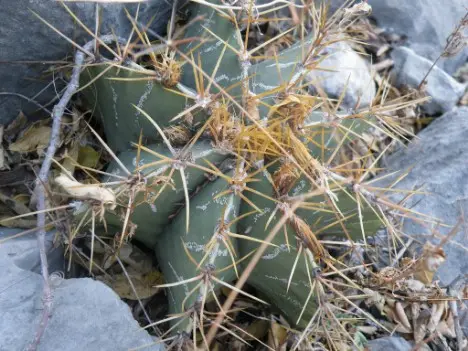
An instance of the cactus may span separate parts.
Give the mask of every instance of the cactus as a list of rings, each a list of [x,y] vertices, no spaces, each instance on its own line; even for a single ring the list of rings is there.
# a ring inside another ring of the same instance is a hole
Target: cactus
[[[203,14],[203,20],[194,22],[185,29],[184,39],[201,38],[205,40],[185,42],[176,49],[169,47],[151,58],[152,62],[171,61],[168,70],[176,70],[169,76],[175,79],[168,84],[166,74],[157,68],[151,72],[134,63],[128,66],[106,68],[107,64],[88,68],[89,75],[85,78],[87,100],[101,118],[109,145],[119,158],[108,167],[105,182],[112,182],[111,175],[129,179],[111,187],[119,199],[116,210],[105,212],[105,222],[112,226],[136,224],[135,238],[154,250],[165,277],[174,330],[191,330],[190,325],[175,323],[176,317],[189,317],[202,326],[204,305],[208,298],[216,299],[215,291],[220,285],[229,286],[245,269],[251,255],[263,245],[268,247],[248,278],[248,283],[260,291],[272,308],[280,311],[294,326],[305,327],[311,319],[317,306],[315,276],[323,266],[330,264],[330,256],[319,239],[326,234],[354,240],[365,239],[385,223],[381,194],[376,194],[363,182],[370,171],[342,156],[344,146],[357,139],[371,126],[383,127],[376,108],[350,113],[327,107],[329,103],[323,96],[310,96],[305,93],[307,73],[319,64],[321,50],[326,46],[325,33],[317,28],[308,36],[276,56],[251,65],[252,51],[248,51],[242,39],[237,13],[222,1],[214,1],[210,7],[202,1],[190,4],[192,20]],[[286,221],[270,244],[266,238],[281,220]],[[238,13],[253,21],[252,8],[244,5]],[[178,128],[185,133],[179,138],[173,134]],[[138,146],[137,150],[128,150],[131,144]],[[144,76],[147,81],[135,80]]]
[[[227,155],[220,150],[213,148],[209,142],[206,140],[196,143],[187,153],[185,149],[174,150],[176,154],[172,155],[170,150],[164,145],[160,144],[149,147],[147,151],[131,151],[122,152],[119,156],[120,162],[129,170],[134,173],[137,168],[139,171],[138,176],[147,182],[144,191],[137,192],[131,202],[134,207],[131,216],[132,223],[136,225],[135,238],[149,247],[153,247],[156,243],[159,235],[163,232],[170,221],[171,216],[176,210],[178,205],[185,201],[185,191],[191,193],[205,181],[205,174],[203,170],[192,167],[185,170],[184,161],[193,162],[193,164],[203,166],[207,160],[215,164],[220,163]],[[107,223],[114,226],[121,224],[126,211],[129,195],[121,197],[121,205],[113,211],[108,211],[106,218]],[[122,175],[123,172],[117,163],[113,161],[106,170],[108,174]],[[174,157],[161,165],[161,155],[168,158]],[[157,165],[151,167],[152,163]],[[106,180],[111,181],[110,177]]]
[[[110,67],[110,69],[100,65],[88,67],[82,76],[82,85],[93,82],[92,88],[85,90],[88,105],[95,110],[95,115],[99,116],[103,124],[109,146],[116,152],[125,151],[132,147],[132,142],[137,142],[142,130],[147,143],[156,141],[151,123],[143,116],[139,110],[135,109],[133,105],[145,110],[152,111],[152,116],[162,128],[169,125],[171,118],[184,111],[186,98],[167,89],[155,81],[153,76],[147,77],[142,73]]]
[[[212,292],[220,285],[219,281],[224,282],[231,282],[236,276],[236,270],[238,255],[237,242],[231,239],[227,233],[231,231],[236,231],[236,222],[230,223],[236,218],[240,200],[233,194],[215,198],[219,194],[223,192],[229,185],[223,178],[218,179],[205,185],[196,195],[190,207],[190,219],[191,225],[188,234],[185,230],[185,212],[189,210],[186,206],[174,219],[155,246],[155,251],[169,287],[168,295],[169,303],[169,313],[174,314],[180,314],[191,310],[196,316],[203,308],[203,303],[213,299]],[[196,276],[200,277],[189,283],[181,283]],[[189,324],[187,321],[178,328],[182,330]],[[202,311],[198,318],[203,318]]]

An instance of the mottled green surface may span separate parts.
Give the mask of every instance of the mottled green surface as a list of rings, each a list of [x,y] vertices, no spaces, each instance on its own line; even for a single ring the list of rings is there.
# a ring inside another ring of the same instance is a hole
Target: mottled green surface
[[[275,97],[278,92],[273,90],[282,86],[286,86],[291,82],[295,75],[300,73],[302,69],[301,63],[304,56],[310,43],[310,39],[305,39],[303,46],[299,43],[287,49],[280,52],[275,59],[269,59],[253,65],[249,68],[249,74],[252,78],[250,80],[250,89],[255,94],[268,93],[262,99],[263,104],[259,105],[260,113],[262,117],[268,116],[269,110],[269,106],[275,105]]]
[[[193,2],[188,5],[187,8],[191,15],[189,21],[203,15],[203,19],[195,21],[189,26],[185,32],[185,38],[202,38],[207,41],[200,45],[200,40],[194,40],[185,45],[180,46],[181,51],[191,59],[191,53],[197,66],[199,57],[201,62],[201,67],[206,74],[211,78],[217,65],[218,67],[214,78],[217,84],[224,88],[227,88],[239,82],[241,78],[241,66],[238,55],[233,49],[237,51],[241,51],[238,39],[238,31],[234,23],[228,18],[223,16],[217,11],[207,6]],[[185,63],[181,82],[186,85],[194,89],[196,88],[194,72],[192,64]],[[240,93],[240,86],[233,90],[229,90],[231,95],[236,96]],[[216,87],[212,86],[209,92],[214,93],[219,91]],[[204,76],[204,83],[205,87],[209,84],[209,80]],[[215,4],[222,4],[221,0],[210,1]],[[225,43],[228,45],[224,51]]]
[[[296,257],[296,241],[294,231],[290,226],[286,224],[288,241],[291,246],[288,250],[283,229],[279,231],[272,242],[277,247],[269,246],[251,273],[248,282],[267,297],[267,301],[284,315],[291,324],[295,325],[308,296],[310,288],[305,261],[302,256],[298,263],[288,292],[287,285]],[[276,207],[274,202],[258,195],[251,193],[244,194],[264,213],[256,213],[249,216],[240,222],[239,229],[241,234],[245,234],[257,239],[264,240],[275,226],[281,220],[282,214],[279,210],[270,222],[269,220]],[[262,181],[252,182],[251,188],[273,198],[274,194],[273,187],[267,179],[268,174],[264,173],[256,178]],[[246,255],[257,249],[262,244],[247,240],[239,240],[239,249],[241,256]],[[315,301],[312,297],[303,316],[298,324],[302,326],[306,325],[315,310]],[[241,214],[252,211],[252,207],[245,202],[241,202]],[[247,264],[249,260],[244,263]]]
[[[141,204],[136,207],[131,216],[131,221],[137,225],[136,238],[149,247],[153,247],[155,245],[157,238],[165,229],[170,222],[169,216],[173,214],[185,201],[181,174],[179,170],[175,170],[172,177],[173,187],[167,185],[165,190],[161,193],[152,206],[146,202]],[[207,167],[206,159],[215,164],[225,159],[226,155],[212,148],[210,141],[199,141],[191,149],[192,156],[194,163]],[[191,167],[186,167],[185,174],[188,188],[191,193],[206,180],[205,173],[201,170]],[[128,151],[120,154],[119,159],[132,173],[136,167],[136,163],[137,151]],[[169,174],[170,168],[166,165],[159,165],[142,170],[144,175],[156,172],[161,176]],[[160,160],[160,158],[147,152],[142,151],[140,157],[139,166]],[[152,150],[165,156],[170,156],[169,150],[163,145],[160,144],[148,147]],[[124,172],[119,167],[115,161],[108,167],[107,172],[123,176]],[[106,217],[109,224],[114,225],[122,225],[122,220],[110,212]],[[144,197],[144,193],[140,192],[136,198],[135,203],[140,203]],[[157,193],[160,189],[162,185],[154,186],[153,193]],[[118,206],[116,211],[123,211],[126,209],[122,206]],[[151,184],[155,178],[149,178],[147,183]]]
[[[116,153],[130,149],[132,142],[137,142],[142,131],[145,144],[159,140],[160,136],[157,130],[145,116],[132,105],[137,106],[147,113],[162,129],[170,124],[170,120],[186,109],[186,98],[167,89],[153,79],[143,80],[135,80],[145,78],[144,74],[134,72],[124,69],[111,68],[84,91],[89,108],[95,111],[95,115],[99,116],[103,125],[108,144]],[[105,70],[107,66],[90,66],[83,72],[81,85],[86,84]],[[114,78],[134,79],[134,81],[115,80]]]
[[[228,188],[229,184],[223,178],[219,178],[213,182],[209,182],[192,200],[190,207],[190,230],[186,233],[185,221],[187,208],[185,208],[175,217],[171,224],[160,238],[155,246],[155,252],[166,282],[173,283],[194,277],[200,273],[195,264],[191,261],[186,253],[185,248],[198,264],[206,254],[205,249],[207,244],[215,233],[224,212],[224,221],[228,222],[236,217],[239,205],[239,198],[231,194],[214,199],[216,195]],[[191,290],[197,285],[199,281],[168,288],[169,312],[174,313],[182,312],[182,302]],[[212,263],[215,271],[232,265],[232,260],[226,246],[219,240],[220,245],[217,251],[213,250],[200,268],[205,269],[206,264]],[[231,268],[219,273],[215,273],[216,277],[222,281],[231,282],[235,277],[235,270]],[[190,308],[200,294],[200,290],[196,289],[185,304],[186,309]],[[229,227],[231,231],[236,232],[236,223]],[[237,242],[233,240],[233,246],[237,251]],[[178,328],[183,329],[186,323]],[[214,284],[215,289],[219,284]]]

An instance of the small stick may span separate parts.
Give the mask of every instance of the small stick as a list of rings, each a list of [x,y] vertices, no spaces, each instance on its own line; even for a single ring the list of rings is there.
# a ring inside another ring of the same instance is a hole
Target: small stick
[[[85,60],[85,53],[82,51],[77,51],[75,55],[74,65],[71,78],[64,93],[59,101],[54,107],[52,113],[52,118],[53,122],[49,145],[36,182],[36,189],[38,201],[37,206],[38,213],[37,220],[37,238],[41,264],[41,270],[44,282],[43,293],[43,314],[35,336],[33,341],[26,350],[32,351],[36,350],[50,318],[52,307],[52,293],[50,285],[47,258],[45,244],[45,227],[46,221],[45,214],[46,204],[45,187],[48,181],[48,177],[53,158],[60,142],[60,129],[62,117],[69,102],[79,86],[79,81],[81,70]],[[116,40],[114,36],[107,35],[100,38],[103,41],[109,43]],[[91,50],[94,46],[96,40],[92,40],[82,48],[86,51]],[[117,38],[118,43],[125,42],[125,40]]]
[[[468,21],[468,10],[462,19],[461,18],[457,25],[447,39],[447,41],[443,51],[435,60],[424,77],[423,78],[417,88],[420,91],[426,80],[431,72],[438,62],[442,57],[446,57],[453,56],[454,53],[450,50],[454,43],[460,50],[464,45],[458,45],[457,40],[460,36],[460,33],[466,25]]]

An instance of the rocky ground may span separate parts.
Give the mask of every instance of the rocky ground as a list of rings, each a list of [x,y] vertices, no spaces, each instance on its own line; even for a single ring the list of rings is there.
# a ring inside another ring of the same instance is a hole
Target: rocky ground
[[[368,0],[373,9],[367,30],[367,55],[358,54],[354,43],[343,43],[333,48],[337,52],[323,63],[341,72],[318,72],[309,79],[321,79],[325,92],[331,96],[338,96],[343,86],[348,85],[343,104],[350,109],[359,101],[363,104],[370,104],[376,93],[376,81],[389,71],[393,86],[401,91],[417,88],[423,79],[427,80],[424,91],[432,99],[411,112],[416,136],[409,144],[395,149],[391,155],[383,160],[388,172],[397,171],[409,173],[397,186],[401,189],[423,188],[429,194],[413,196],[407,204],[414,210],[436,219],[432,225],[422,224],[409,218],[403,219],[403,228],[409,243],[431,241],[435,246],[442,243],[446,258],[436,275],[442,286],[451,284],[455,279],[468,277],[468,227],[464,224],[468,211],[468,174],[467,169],[468,141],[468,51],[466,35],[468,20],[457,43],[447,46],[447,39],[468,10],[464,0],[440,1]],[[72,52],[72,46],[40,21],[28,8],[50,21],[64,34],[83,44],[89,36],[75,25],[65,9],[53,0],[27,0],[0,4],[0,125],[7,126],[22,112],[26,117],[37,118],[47,114],[44,110],[51,109],[68,77],[51,75],[50,65],[60,65]],[[145,331],[141,331],[130,310],[117,294],[102,283],[86,278],[63,280],[59,273],[54,279],[55,311],[38,350],[57,350],[66,342],[67,350],[122,350],[150,344],[155,340]],[[0,228],[0,331],[0,350],[21,350],[29,343],[40,317],[41,278],[38,274],[38,254],[33,235],[7,240],[22,229]],[[135,5],[107,4],[102,6],[100,33],[108,33],[112,27],[124,38],[131,30],[124,11],[125,5],[134,13]],[[31,174],[5,162],[0,146],[0,190],[19,182],[31,183]],[[166,1],[154,0],[143,5],[139,15],[145,20],[158,13],[152,29],[159,31],[163,29],[170,13],[170,6]],[[374,339],[366,346],[371,350],[410,350],[414,345],[398,336]],[[95,5],[91,3],[70,3],[70,9],[92,29]],[[61,251],[50,244],[49,260],[54,271],[63,271],[64,264]],[[461,319],[463,331],[468,335],[468,319]],[[342,1],[332,0],[332,8],[337,9]],[[151,350],[162,350],[164,346],[152,345]],[[388,183],[397,178],[396,174],[384,180]],[[450,230],[460,222],[455,232]]]

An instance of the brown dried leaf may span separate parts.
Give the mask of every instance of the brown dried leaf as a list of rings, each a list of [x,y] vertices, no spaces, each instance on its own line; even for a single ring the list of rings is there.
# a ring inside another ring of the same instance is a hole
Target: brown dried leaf
[[[272,321],[268,336],[268,346],[276,350],[286,350],[288,333],[286,329],[280,324]]]
[[[442,317],[443,314],[446,308],[446,303],[444,302],[440,302],[442,303],[434,304],[432,306],[431,317],[429,322],[427,326],[427,329],[429,333],[433,333],[436,329],[441,321]]]
[[[55,182],[59,185],[72,197],[79,199],[89,199],[96,200],[108,206],[112,209],[116,207],[116,199],[114,194],[111,189],[104,188],[97,184],[83,184],[74,180],[72,180],[67,176],[63,174],[55,178]]]
[[[448,42],[442,55],[442,57],[451,57],[456,55],[463,50],[467,43],[468,42],[466,37],[461,32],[457,31],[451,35]]]
[[[405,279],[403,283],[405,287],[409,290],[413,292],[421,292],[425,291],[426,288],[424,282],[423,284],[420,280],[412,279]]]
[[[18,218],[10,220],[8,216],[1,216],[0,219],[0,226],[8,227],[11,228],[15,228],[28,229],[35,228],[37,225],[37,221],[34,219]]]
[[[15,138],[20,131],[26,126],[27,120],[26,116],[24,115],[22,111],[20,111],[15,119],[6,127],[5,132],[5,139],[11,140]]]
[[[90,146],[83,146],[85,147],[80,147],[78,157],[78,163],[83,166],[91,168],[95,168],[98,164],[100,157],[100,153],[98,152]]]
[[[247,341],[252,340],[258,339],[262,339],[268,332],[268,328],[269,324],[266,320],[265,320],[260,319],[256,320],[252,323],[244,330],[247,332],[242,334],[242,338]]]
[[[62,158],[64,159],[62,164],[63,168],[69,172],[70,174],[74,174],[75,169],[75,165],[76,165],[79,153],[79,146],[78,142],[75,142],[68,146],[70,147],[66,150],[64,157]]]
[[[433,280],[434,275],[437,270],[440,266],[445,260],[446,256],[442,248],[437,247],[433,245],[429,242],[426,242],[425,246],[424,244],[422,259],[418,263],[415,268],[414,277],[422,282],[426,284],[430,284]]]
[[[460,105],[464,106],[468,105],[468,91],[467,91],[460,100]]]
[[[25,153],[33,152],[35,151],[40,155],[47,146],[48,146],[51,134],[51,129],[49,126],[45,126],[37,123],[34,124],[25,131],[21,137],[9,146],[9,150],[14,152]]]
[[[27,206],[27,202],[29,201],[29,196],[25,194],[21,194],[14,196],[16,197],[11,197],[6,195],[2,192],[0,192],[0,202],[4,203],[8,208],[16,213],[16,214],[21,215],[31,212]]]
[[[346,15],[357,16],[367,16],[371,14],[372,12],[372,7],[366,2],[363,1],[354,5],[350,8],[345,8],[344,10],[346,14]]]
[[[160,288],[154,287],[163,283],[163,275],[158,271],[155,270],[147,274],[133,274],[129,276],[135,288],[138,298],[135,294],[125,274],[113,275],[114,280],[112,282],[103,276],[97,278],[113,289],[120,297],[132,300],[145,299],[157,294]]]
[[[402,302],[396,302],[394,308],[395,315],[396,319],[396,323],[397,322],[401,324],[407,329],[411,330],[412,328],[403,306],[401,303]]]
[[[453,325],[449,326],[447,322],[445,321],[441,321],[437,326],[436,330],[444,336],[448,337],[449,338],[456,338],[456,335],[455,330]]]

